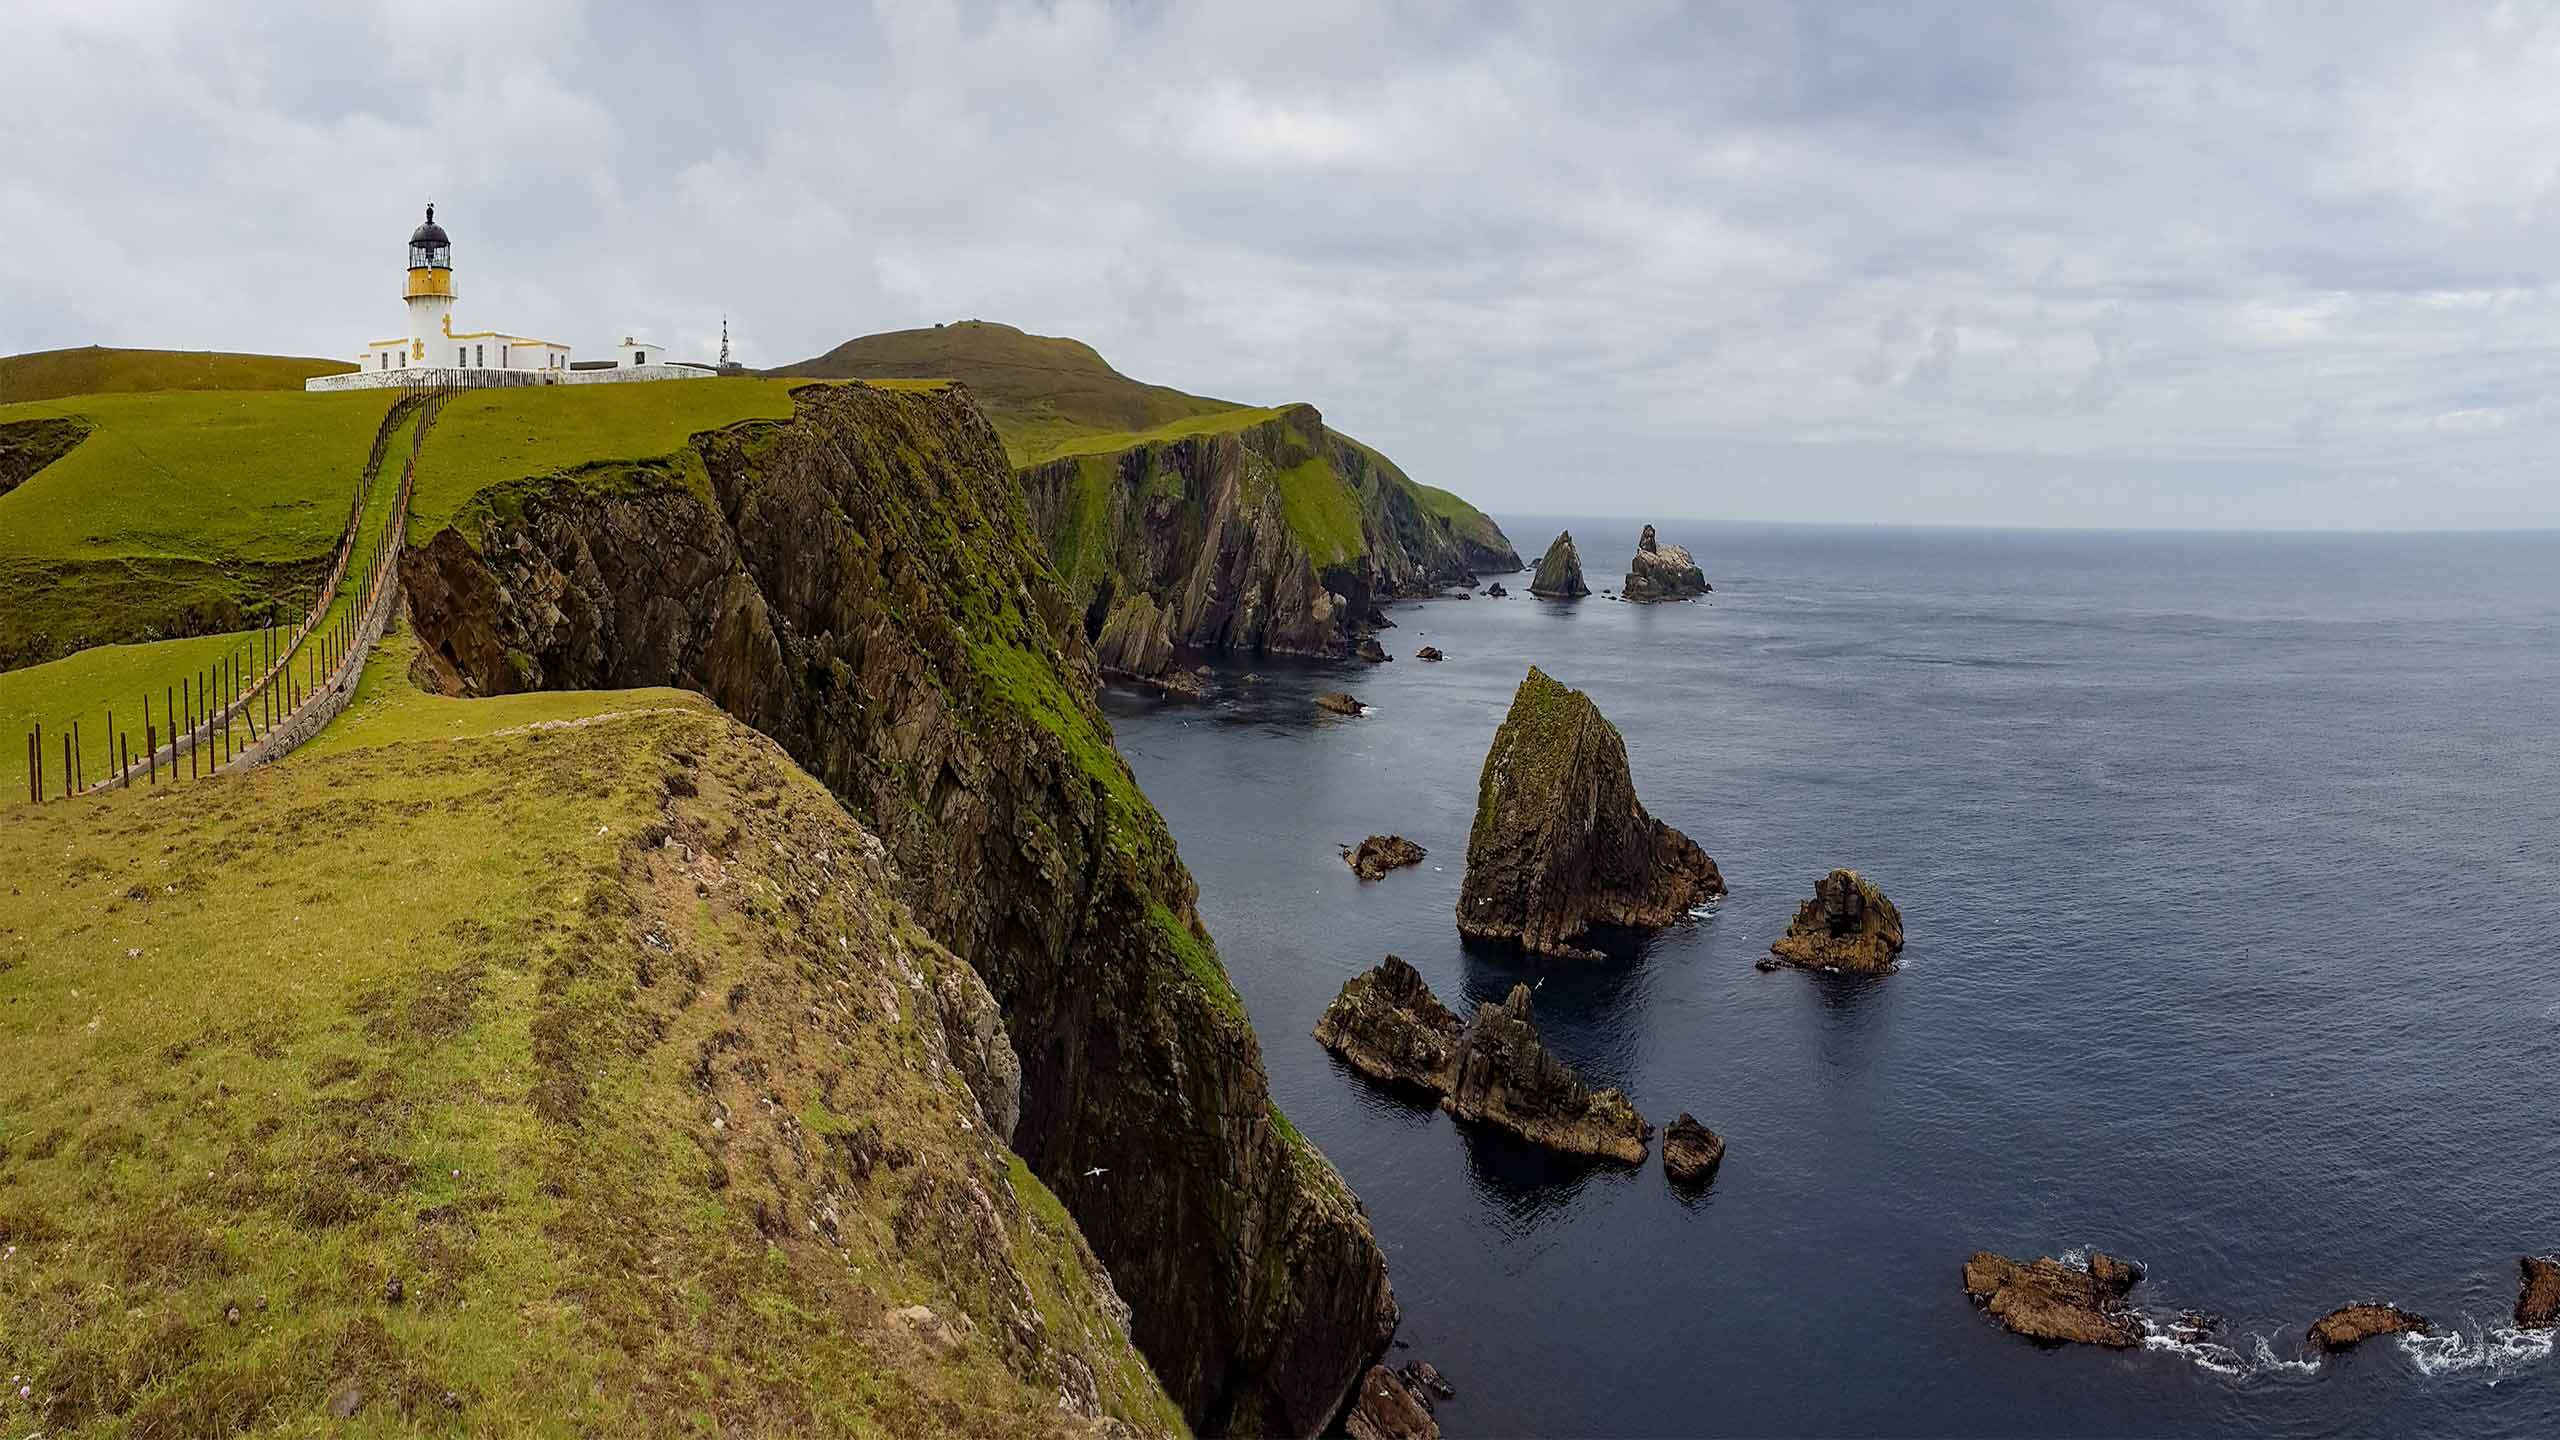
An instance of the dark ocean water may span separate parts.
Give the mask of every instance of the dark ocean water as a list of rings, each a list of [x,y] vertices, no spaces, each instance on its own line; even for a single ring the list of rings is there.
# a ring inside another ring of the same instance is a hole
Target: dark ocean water
[[[1399,606],[1390,651],[1437,643],[1452,659],[1363,667],[1230,663],[1205,707],[1112,696],[1120,742],[1202,886],[1201,906],[1261,1035],[1276,1097],[1362,1194],[1390,1260],[1411,1347],[1460,1389],[1440,1414],[1451,1435],[1897,1434],[2560,1435],[2560,1358],[2508,1325],[2519,1253],[2560,1245],[2560,537],[2141,536],[1673,526],[1718,587],[1710,603],[1661,607],[1480,599]],[[1718,858],[1734,893],[1714,914],[1585,964],[1462,944],[1451,925],[1480,760],[1528,663],[1588,691],[1624,734],[1643,800]],[[1325,1055],[1307,1033],[1341,983],[1392,950],[1463,1013],[1529,979],[1549,1045],[1661,1124],[1686,1108],[1729,1138],[1713,1188],[1685,1203],[1660,1173],[1566,1164],[1384,1093]],[[1973,1249],[2028,1256],[2095,1246],[2146,1264],[2145,1310],[2221,1313],[2229,1352],[2041,1350],[1978,1316],[1957,1281]],[[1899,903],[1911,936],[1901,973],[1868,982],[1752,969],[1815,878],[1834,864],[1860,867]],[[2411,1305],[2459,1332],[2426,1347],[2385,1340],[2323,1365],[2292,1364],[2312,1318],[2364,1297]],[[1361,887],[1335,849],[1373,831],[1403,832],[1431,849],[1425,865]],[[1615,586],[1637,525],[1575,521],[1592,584]],[[1317,718],[1307,696],[1339,685],[1375,707],[1357,721]],[[1533,556],[1560,522],[1504,520]]]

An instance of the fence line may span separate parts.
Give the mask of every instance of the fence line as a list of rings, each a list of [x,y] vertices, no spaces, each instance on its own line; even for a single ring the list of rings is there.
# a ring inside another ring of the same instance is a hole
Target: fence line
[[[62,797],[141,783],[195,778],[276,758],[307,737],[345,704],[373,642],[388,622],[416,466],[427,430],[456,386],[427,382],[409,387],[379,425],[329,571],[305,617],[294,627],[264,626],[245,672],[239,650],[164,688],[160,717],[154,720],[146,691],[143,702],[143,748],[136,754],[129,731],[117,731],[109,709],[109,772],[89,784],[75,722],[63,739],[64,757],[58,792]],[[400,482],[382,530],[362,554],[354,602],[335,621],[327,619],[357,559],[363,520],[392,436],[412,417],[416,421]],[[41,803],[46,791],[43,727],[39,722],[29,734],[29,799]],[[292,744],[277,745],[291,731]]]

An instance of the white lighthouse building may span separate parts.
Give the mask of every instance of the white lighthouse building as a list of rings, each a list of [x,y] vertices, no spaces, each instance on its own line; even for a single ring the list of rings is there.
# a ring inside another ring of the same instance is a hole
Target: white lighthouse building
[[[480,386],[708,378],[715,373],[710,367],[667,362],[659,346],[625,335],[612,361],[578,363],[565,343],[499,330],[460,331],[454,328],[455,291],[450,238],[428,205],[425,220],[409,236],[403,294],[408,323],[406,335],[369,342],[357,356],[357,372],[307,379],[306,390],[334,390],[429,384]]]

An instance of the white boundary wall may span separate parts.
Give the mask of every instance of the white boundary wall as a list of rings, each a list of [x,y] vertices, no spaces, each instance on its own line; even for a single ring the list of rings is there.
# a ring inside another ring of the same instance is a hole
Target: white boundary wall
[[[684,364],[654,364],[593,370],[541,369],[501,369],[494,367],[410,367],[406,369],[366,370],[306,379],[306,391],[329,391],[446,386],[457,388],[491,388],[561,384],[602,384],[715,378],[715,371]]]

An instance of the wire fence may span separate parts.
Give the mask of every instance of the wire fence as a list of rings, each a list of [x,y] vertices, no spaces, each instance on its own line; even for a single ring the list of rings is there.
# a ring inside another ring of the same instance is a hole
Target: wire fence
[[[113,707],[105,707],[107,772],[94,780],[88,775],[81,719],[59,728],[60,769],[48,776],[49,745],[41,722],[27,736],[28,799],[35,804],[113,788],[183,782],[275,758],[316,731],[343,706],[395,605],[397,570],[419,455],[434,417],[458,386],[436,380],[409,386],[385,416],[356,487],[328,576],[298,623],[264,627],[255,638],[216,661],[163,684],[156,711],[147,690],[121,728]],[[369,543],[363,543],[364,522],[379,473],[394,437],[413,420],[408,451],[385,522]],[[337,605],[352,578],[350,604]]]

